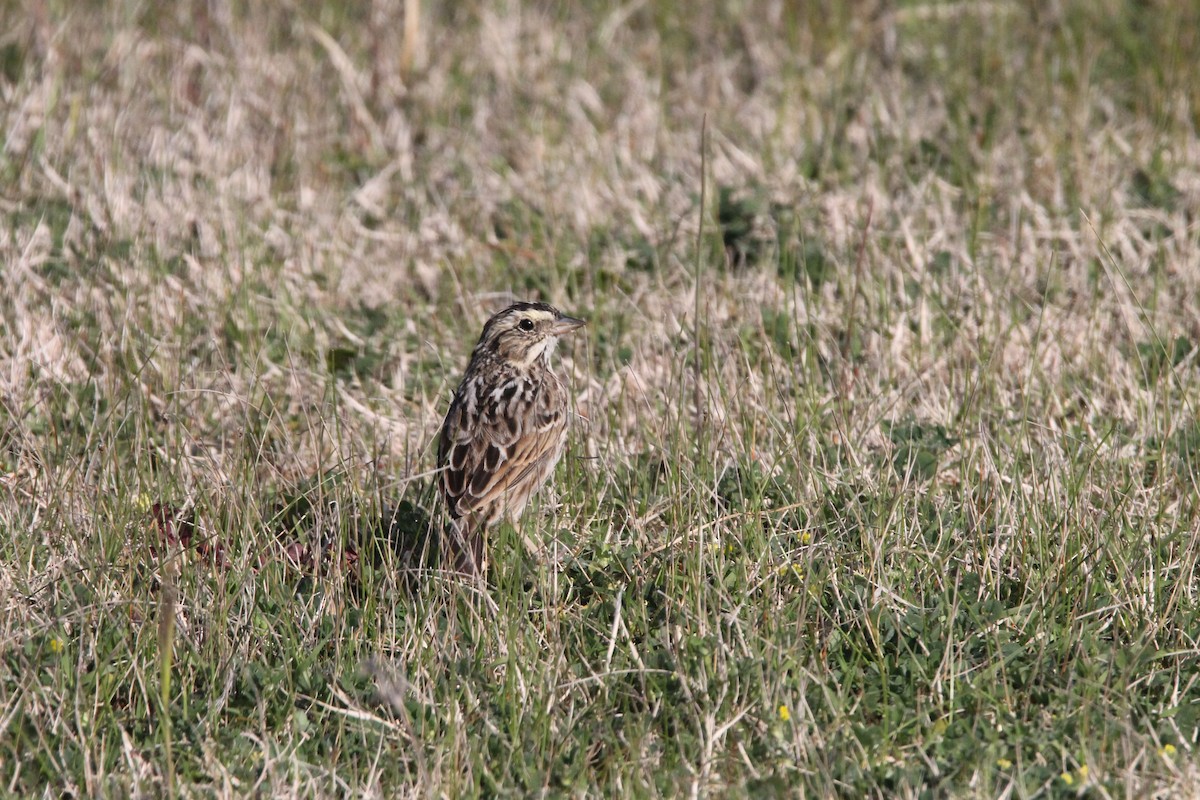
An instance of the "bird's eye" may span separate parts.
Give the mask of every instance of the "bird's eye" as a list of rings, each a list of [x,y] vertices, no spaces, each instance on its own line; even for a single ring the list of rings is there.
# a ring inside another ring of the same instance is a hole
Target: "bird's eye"
[[[521,320],[518,324],[518,328],[522,331],[527,332],[532,332],[534,329],[534,324],[532,320],[526,318]]]

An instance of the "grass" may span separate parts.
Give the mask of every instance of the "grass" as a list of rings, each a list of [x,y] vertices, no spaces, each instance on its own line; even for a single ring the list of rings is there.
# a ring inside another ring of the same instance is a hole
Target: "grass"
[[[415,53],[403,50],[404,2],[370,6],[178,3],[172,6],[39,3],[0,12],[2,266],[0,313],[0,781],[15,796],[508,796],[1185,797],[1198,795],[1200,559],[1200,326],[1200,85],[1192,65],[1200,19],[1182,3],[1149,12],[1138,3],[766,4],[464,4],[425,11]],[[590,321],[560,359],[581,413],[556,480],[518,530],[499,530],[488,602],[420,557],[440,514],[431,485],[433,436],[483,320],[511,296],[544,298]]]

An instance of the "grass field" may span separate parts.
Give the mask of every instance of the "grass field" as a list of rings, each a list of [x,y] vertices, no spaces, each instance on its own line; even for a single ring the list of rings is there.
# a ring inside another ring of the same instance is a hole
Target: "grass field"
[[[404,3],[100,2],[32,0],[0,8],[0,322],[0,795],[49,797],[770,796],[832,797],[1200,797],[1200,6],[1162,1],[835,2],[426,3],[418,27],[406,26]],[[495,535],[490,599],[413,555],[442,516],[432,489],[433,437],[485,318],[513,298],[544,299],[590,322],[559,358],[578,405],[568,456],[521,526]]]

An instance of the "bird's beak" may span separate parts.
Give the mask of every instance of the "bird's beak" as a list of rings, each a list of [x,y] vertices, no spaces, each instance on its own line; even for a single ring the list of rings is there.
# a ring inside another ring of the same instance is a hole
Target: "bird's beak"
[[[550,332],[555,336],[561,336],[571,332],[585,325],[587,323],[583,320],[566,316],[561,316],[551,325]]]

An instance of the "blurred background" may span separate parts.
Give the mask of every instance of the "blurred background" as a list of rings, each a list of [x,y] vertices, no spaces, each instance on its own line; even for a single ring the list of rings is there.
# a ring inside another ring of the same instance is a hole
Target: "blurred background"
[[[0,6],[0,606],[0,779],[15,795],[531,795],[1188,796],[1196,785],[1197,486],[1200,313],[1200,5],[1165,1],[456,3],[30,2]],[[405,548],[441,519],[429,483],[433,437],[484,320],[513,299],[544,299],[590,323],[559,360],[577,403],[570,453],[525,530],[500,533],[492,610],[443,575],[405,581]]]

